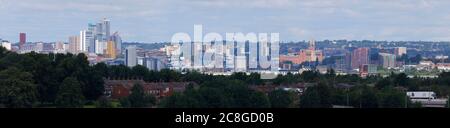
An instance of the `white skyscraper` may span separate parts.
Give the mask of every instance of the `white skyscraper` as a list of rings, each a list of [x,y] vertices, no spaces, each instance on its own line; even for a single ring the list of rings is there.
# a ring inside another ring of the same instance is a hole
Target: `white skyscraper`
[[[85,45],[89,42],[86,34],[87,32],[86,30],[82,30],[81,32],[80,30],[80,41],[79,39],[80,43],[77,45],[79,45],[78,48],[79,48],[78,50],[82,52],[88,51],[87,50],[87,45]]]
[[[104,52],[107,47],[106,44],[107,46],[107,42],[96,40],[95,43],[95,47],[96,45],[95,49],[95,53],[98,54],[104,54]]]
[[[84,36],[87,38],[83,39],[81,39],[85,41],[85,50],[91,52],[91,53],[94,52],[98,54],[103,54],[103,53],[106,48],[106,42],[110,41],[111,36],[110,33],[110,20],[109,20],[105,18],[106,19],[104,19],[96,24],[89,24],[88,26],[88,30],[86,31]]]
[[[104,27],[103,23],[97,23],[95,27],[95,40],[103,41],[104,39],[104,35],[103,30],[104,32],[103,25]]]
[[[96,30],[95,32],[96,28],[96,25],[94,24],[88,24],[88,29],[86,34],[88,38],[89,37],[90,37],[89,42],[87,45],[88,45],[88,52],[91,53],[95,53],[95,46]]]
[[[103,30],[104,40],[107,41],[109,40],[110,36],[110,20],[105,18],[103,20],[103,28],[104,26]]]
[[[126,53],[124,54],[126,54],[125,58],[125,62],[128,67],[132,67],[136,66],[137,62],[137,59],[136,46],[128,46],[126,49]]]

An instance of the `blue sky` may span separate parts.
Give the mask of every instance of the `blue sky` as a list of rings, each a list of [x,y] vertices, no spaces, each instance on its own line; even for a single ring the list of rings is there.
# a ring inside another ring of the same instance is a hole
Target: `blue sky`
[[[244,0],[116,0],[0,0],[0,38],[16,42],[19,32],[26,32],[29,41],[67,41],[69,36],[78,34],[80,30],[86,29],[88,22],[96,22],[105,17],[110,18],[113,31],[119,31],[125,41],[155,42],[168,41],[174,33],[181,32],[192,33],[194,24],[203,24],[204,32],[217,32],[223,34],[227,32],[280,32],[280,40],[285,41],[337,39],[358,40],[415,40],[450,41],[450,0],[444,0]]]

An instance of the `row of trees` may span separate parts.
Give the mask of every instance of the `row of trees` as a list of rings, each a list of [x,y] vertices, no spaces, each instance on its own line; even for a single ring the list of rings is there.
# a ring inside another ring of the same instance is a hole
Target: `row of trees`
[[[310,87],[301,95],[296,92],[279,89],[274,90],[268,93],[267,95],[251,89],[251,86],[240,80],[220,79],[206,82],[198,88],[190,87],[183,93],[178,93],[163,100],[159,105],[165,108],[261,108],[298,108],[329,108],[334,106],[332,105],[348,106],[364,108],[393,108],[416,107],[420,107],[420,104],[413,104],[406,96],[405,92],[400,89],[392,87],[387,87],[380,89],[365,85],[360,85],[352,87],[340,88],[328,84],[324,81]]]
[[[416,107],[420,107],[420,104],[413,104],[410,100],[406,95],[406,92],[402,91],[399,89],[389,87],[378,90],[378,89],[364,85],[347,88],[337,88],[327,85],[323,83],[318,83],[318,85],[308,88],[305,92],[300,98],[300,107],[305,108],[328,108],[334,105],[346,106],[350,106],[360,108],[395,108]]]
[[[33,52],[25,54],[19,54],[8,51],[0,46],[0,107],[11,107],[15,108],[24,107],[82,107],[86,105],[94,105],[98,107],[113,107],[111,100],[103,96],[104,91],[104,78],[109,78],[114,77],[118,78],[133,77],[145,78],[146,80],[157,81],[156,79],[161,79],[164,81],[171,81],[175,75],[181,75],[175,71],[167,70],[158,73],[150,72],[147,68],[140,66],[130,68],[123,65],[117,66],[108,66],[104,63],[100,63],[93,66],[90,66],[86,56],[82,54],[75,55],[71,54],[38,54]],[[144,93],[142,85],[137,85],[132,88],[132,94],[128,97],[121,99],[119,107],[146,107],[154,105],[156,101],[155,97]],[[152,75],[157,75],[162,77],[150,76]]]
[[[176,94],[165,99],[161,102],[160,106],[167,108],[244,108],[265,108],[270,107],[270,102],[267,96],[263,93],[252,90],[243,82],[239,80],[225,80],[220,78],[213,80],[201,84],[199,88],[195,88],[191,84],[184,93]]]
[[[85,54],[39,54],[35,53],[19,54],[0,48],[0,107],[82,107],[86,105],[95,105],[99,107],[110,107],[114,106],[129,107],[147,107],[151,106],[168,107],[197,107],[201,108],[210,107],[273,107],[277,108],[292,107],[330,107],[334,105],[343,105],[357,107],[394,107],[415,106],[405,97],[405,90],[429,90],[437,92],[438,96],[446,96],[450,94],[450,73],[443,73],[437,78],[409,78],[404,74],[392,74],[388,77],[373,76],[366,78],[361,78],[356,75],[336,75],[331,68],[326,75],[315,71],[307,71],[300,74],[293,74],[289,73],[272,80],[261,80],[259,74],[255,73],[248,75],[244,73],[235,73],[230,76],[215,76],[192,71],[181,73],[176,71],[165,69],[161,71],[151,71],[144,67],[139,65],[132,68],[123,65],[111,66],[101,63],[90,65]],[[104,87],[104,78],[111,79],[141,79],[148,82],[192,82],[197,83],[199,87],[191,85],[185,92],[175,94],[162,100],[157,104],[155,97],[145,93],[141,85],[134,86],[130,96],[119,100],[119,105],[112,105],[110,99],[103,97]],[[275,90],[266,94],[254,89],[256,87],[270,85],[274,86],[295,84],[297,83],[312,83],[316,86],[309,87],[301,96],[297,93],[283,90]],[[353,86],[343,88],[337,85],[343,83]]]
[[[33,52],[25,54],[18,54],[14,52],[10,52],[2,47],[0,49],[0,106],[7,107],[79,107],[88,102],[93,102],[103,95],[104,89],[103,82],[103,76],[97,72],[95,68],[90,66],[86,56],[82,54],[75,55],[71,54],[38,54]]]

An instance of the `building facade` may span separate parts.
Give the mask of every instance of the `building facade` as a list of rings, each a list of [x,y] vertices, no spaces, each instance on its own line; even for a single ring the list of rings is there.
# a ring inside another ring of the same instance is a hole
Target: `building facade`
[[[295,55],[281,55],[280,58],[280,62],[286,62],[288,61],[293,63],[294,64],[301,64],[305,62],[316,62],[316,61],[320,62],[324,59],[323,52],[320,50],[316,50],[315,45],[315,40],[314,42],[313,40],[309,42],[309,46],[308,49],[304,49],[297,53],[299,54]]]
[[[78,36],[72,36],[70,37],[69,38],[69,52],[73,53],[77,53],[81,52],[78,50],[81,49],[80,46],[80,37]]]
[[[137,65],[137,55],[136,46],[128,46],[126,50],[125,57],[125,62],[128,67],[133,67]]]
[[[19,49],[23,48],[22,47],[26,42],[26,33],[20,33],[19,36]]]
[[[358,69],[361,65],[368,64],[369,64],[369,48],[359,48],[355,49],[352,53],[351,60],[351,68],[354,69]]]
[[[396,66],[396,55],[392,54],[384,53],[379,53],[381,62],[381,64],[383,67],[384,68],[395,68]]]

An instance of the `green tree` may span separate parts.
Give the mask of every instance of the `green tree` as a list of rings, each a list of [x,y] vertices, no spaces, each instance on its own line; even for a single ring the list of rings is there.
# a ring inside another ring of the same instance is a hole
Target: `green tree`
[[[248,102],[236,102],[232,103],[232,97],[228,97],[225,95],[223,90],[215,87],[203,87],[199,89],[199,93],[200,97],[198,98],[201,103],[203,103],[204,106],[202,107],[211,108],[227,108],[235,106],[241,107],[246,105],[241,105]],[[242,100],[247,101],[247,100],[249,97],[250,96],[246,97],[242,97]]]
[[[96,102],[95,106],[98,108],[110,108],[114,107],[109,99],[105,97],[103,97],[99,98],[100,99]]]
[[[247,107],[251,108],[269,108],[271,106],[270,102],[268,98],[264,93],[260,92],[253,92],[250,96],[250,101],[254,101],[252,102],[250,102],[250,106]]]
[[[263,82],[259,73],[252,73],[247,77],[246,82],[247,84],[254,85],[261,85]]]
[[[382,79],[377,82],[376,82],[375,86],[377,89],[381,89],[392,86],[391,81],[388,79],[384,78]]]
[[[308,89],[307,89],[304,94],[300,97],[300,108],[320,108],[324,107],[321,103],[320,95],[318,91],[316,89],[312,88]]]
[[[4,47],[0,47],[0,58],[2,58],[8,54],[9,54],[9,51]]]
[[[50,103],[54,103],[54,102],[56,98],[56,94],[58,90],[62,80],[64,76],[60,74],[59,68],[56,67],[56,63],[52,60],[56,59],[55,54],[47,55],[42,54],[38,54],[33,56],[33,58],[38,62],[33,64],[34,66],[34,71],[30,72],[33,74],[33,78],[38,86],[39,96],[40,94],[39,99],[43,104]]]
[[[132,88],[131,90],[131,94],[127,97],[121,100],[121,103],[122,107],[132,107],[136,108],[145,107],[150,107],[156,103],[156,98],[152,95],[145,94],[143,86],[139,84],[135,84]]]
[[[304,71],[304,73],[303,71],[301,75],[300,75],[303,80],[306,80],[306,82],[313,82],[317,81],[320,77],[321,76],[319,72],[317,71]]]
[[[407,105],[409,98],[407,98],[405,93],[396,89],[392,88],[383,88],[379,94],[380,99],[381,103],[380,106],[386,108],[404,108],[406,103]]]
[[[95,71],[101,75],[101,76],[106,77],[107,77],[109,73],[108,72],[108,67],[105,63],[101,62],[102,63],[98,63],[93,67]]]
[[[86,99],[87,100],[92,101],[96,101],[99,97],[103,95],[104,91],[104,81],[102,76],[97,72],[96,72],[94,68],[90,67],[88,67],[88,68],[81,72],[77,72],[75,73],[81,85],[81,90],[82,88],[83,95]]]
[[[331,92],[332,94],[330,87],[322,82],[319,82],[317,86],[307,88],[305,92],[300,98],[300,107],[307,108],[330,108],[332,107],[332,103]]]
[[[146,67],[141,65],[137,65],[135,66],[131,69],[133,76],[139,78],[143,78],[148,75],[149,71],[150,70]]]
[[[366,86],[364,86],[361,92],[361,107],[366,108],[378,108],[379,106],[378,102],[379,102],[375,92],[373,88]]]
[[[281,89],[277,89],[269,93],[269,95],[268,95],[272,108],[287,108],[292,107],[292,105],[294,101],[294,96],[293,92],[286,91]]]
[[[408,87],[409,85],[408,83],[409,79],[405,73],[401,73],[397,75],[396,74],[394,80],[394,84],[397,86]]]
[[[197,98],[193,95],[176,93],[162,100],[160,106],[164,108],[205,108],[208,106],[204,106],[203,103],[199,102]],[[194,94],[198,94],[196,91]]]
[[[109,75],[107,75],[113,79],[129,79],[131,76],[132,72],[130,68],[124,65],[114,65],[109,67],[109,73],[108,71]]]
[[[84,96],[82,95],[81,86],[80,82],[75,78],[73,77],[67,77],[63,82],[57,94],[56,103],[58,107],[67,107],[71,108],[82,107],[84,104]]]
[[[33,81],[32,76],[31,74],[27,72],[23,72],[18,69],[14,67],[11,67],[7,69],[0,72],[0,106],[16,108],[19,107],[31,107],[36,103],[38,95],[37,88]]]
[[[178,72],[173,70],[167,69],[163,69],[159,72],[159,76],[160,80],[167,82],[176,82],[181,80],[181,74]]]
[[[362,108],[375,108],[379,107],[379,101],[380,103],[378,96],[376,95],[377,93],[375,89],[371,87],[364,85],[360,85],[358,86],[352,87],[349,94],[350,104],[351,105],[355,107]]]
[[[131,106],[131,104],[129,100],[128,101],[128,97],[124,97],[126,98],[121,98],[119,99],[120,105],[120,107],[130,108]]]

